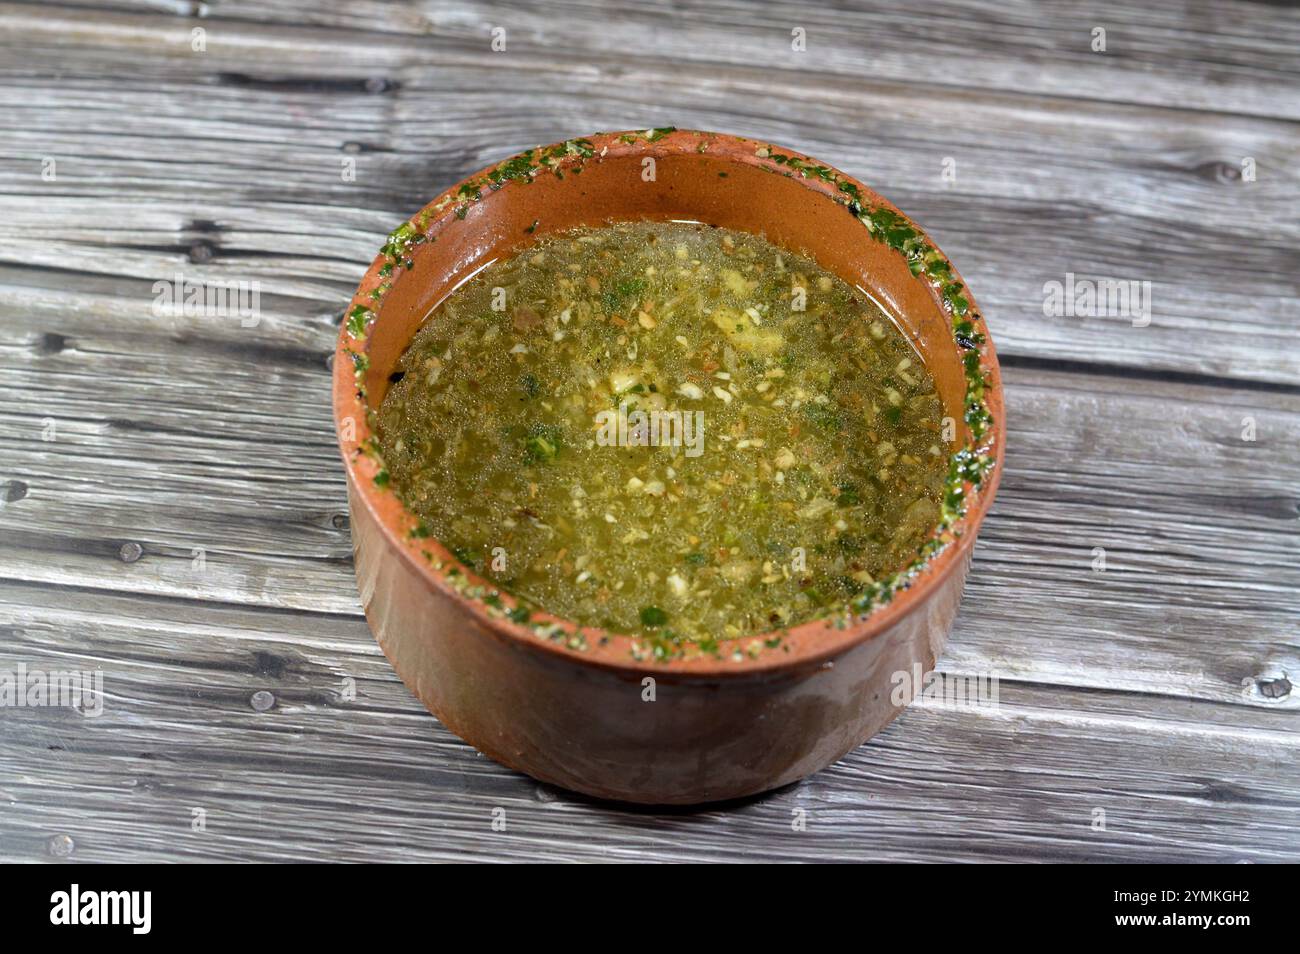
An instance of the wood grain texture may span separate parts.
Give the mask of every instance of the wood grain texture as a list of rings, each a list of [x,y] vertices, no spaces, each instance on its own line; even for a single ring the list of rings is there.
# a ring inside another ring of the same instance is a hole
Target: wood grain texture
[[[1300,695],[1300,492],[1300,308],[1300,15],[1285,7],[1244,3],[930,5],[924,18],[881,4],[555,4],[120,3],[0,7],[0,667],[100,670],[107,698],[98,718],[56,708],[0,708],[0,859],[53,859],[52,837],[70,835],[73,860],[1300,860]],[[915,705],[884,733],[828,771],[768,797],[696,812],[629,811],[540,786],[477,755],[428,716],[397,679],[368,634],[353,582],[344,486],[329,418],[327,361],[341,308],[387,230],[447,184],[519,148],[583,132],[669,123],[737,132],[793,145],[861,177],[917,217],[960,266],[987,314],[1004,363],[1009,415],[1008,471],[978,547],[964,607],[940,669],[951,675],[997,674],[1000,706],[965,712]],[[1152,281],[1153,320],[1044,317],[1042,284],[1066,274]],[[153,315],[154,281],[185,278],[261,282],[259,322]],[[1092,26],[1107,27],[1108,53],[1088,50]],[[507,28],[507,52],[489,50],[490,27]],[[807,30],[809,52],[790,51],[793,27]],[[1256,159],[1257,181],[1240,181],[1244,157]],[[940,178],[944,157],[956,159],[956,182]],[[205,29],[206,52],[190,49],[193,28]]]
[[[208,51],[189,50],[189,20],[112,14],[112,31],[20,8],[0,16],[24,37],[22,64],[0,69],[21,92],[14,139],[21,153],[0,163],[0,183],[41,192],[0,229],[0,247],[32,257],[24,236],[49,213],[78,216],[85,233],[51,238],[35,260],[56,267],[74,255],[80,268],[153,278],[186,262],[196,241],[213,253],[195,276],[257,278],[279,293],[307,295],[311,280],[331,275],[351,284],[379,235],[449,183],[518,149],[594,129],[669,123],[724,130],[797,145],[877,187],[917,217],[959,263],[995,326],[1002,352],[1068,361],[1081,354],[1108,364],[1289,384],[1300,381],[1300,352],[1291,332],[1300,316],[1300,224],[1291,212],[1300,202],[1300,135],[1294,122],[1192,110],[943,87],[787,68],[782,83],[753,57],[723,70],[716,61],[608,51],[593,62],[582,49],[517,46],[495,55],[479,40],[355,32],[204,17]],[[1045,317],[1043,286],[1068,274],[1152,282],[1152,323],[1136,329],[1128,319]],[[76,64],[53,89],[27,64],[54,40],[77,51]],[[156,55],[107,88],[100,78],[142,42]],[[136,257],[124,262],[118,238],[127,209],[140,228],[127,238]],[[60,182],[40,184],[41,161],[52,156],[64,171]],[[88,188],[118,200],[89,206],[80,198]],[[294,230],[284,219],[310,215],[318,228]],[[1255,160],[1257,181],[1240,181],[1246,158]],[[945,157],[956,161],[956,182],[941,179]],[[344,159],[357,163],[354,183],[339,176]],[[306,273],[286,273],[273,255],[287,257]],[[315,286],[322,302],[332,308],[338,291]],[[136,194],[149,198],[148,216],[136,213]]]

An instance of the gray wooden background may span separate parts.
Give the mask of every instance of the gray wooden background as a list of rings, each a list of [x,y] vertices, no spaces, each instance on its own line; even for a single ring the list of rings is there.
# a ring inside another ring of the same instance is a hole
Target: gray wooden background
[[[111,0],[105,3],[0,4],[0,668],[100,670],[106,699],[98,718],[64,708],[0,707],[0,857],[9,860],[1109,860],[1300,861],[1300,345],[1300,12],[1286,4],[1236,2],[1046,3],[943,0],[920,4],[465,2]],[[1002,353],[1010,418],[1007,469],[942,671],[1000,677],[1000,706],[967,713],[919,706],[834,768],[766,798],[694,812],[631,811],[541,786],[480,757],[423,711],[380,655],[360,612],[353,578],[344,484],[332,434],[327,363],[342,307],[388,230],[455,179],[523,147],[598,130],[667,125],[724,130],[801,148],[870,183],[924,224],[967,276]],[[1067,275],[1152,282],[1150,325],[1118,317],[1044,317],[1043,285]],[[155,317],[153,284],[180,273],[190,280],[261,282],[261,319]]]

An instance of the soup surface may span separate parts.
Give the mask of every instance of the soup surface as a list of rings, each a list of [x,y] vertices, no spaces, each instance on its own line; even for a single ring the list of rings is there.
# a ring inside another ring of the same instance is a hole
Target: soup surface
[[[936,524],[949,451],[934,383],[907,339],[875,303],[815,263],[751,235],[692,224],[640,222],[577,231],[546,238],[517,256],[485,268],[434,309],[406,352],[378,414],[378,440],[395,492],[428,530],[473,569],[532,606],[585,625],[645,636],[664,646],[700,645],[777,630],[839,609],[868,582],[905,564]]]

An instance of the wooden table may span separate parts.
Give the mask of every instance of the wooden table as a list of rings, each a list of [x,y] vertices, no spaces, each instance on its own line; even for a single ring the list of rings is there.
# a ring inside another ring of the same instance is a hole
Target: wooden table
[[[819,11],[804,3],[383,3],[363,0],[116,0],[103,4],[0,5],[0,669],[101,671],[105,711],[95,718],[61,707],[0,709],[0,855],[9,860],[1101,860],[1300,861],[1300,545],[1300,288],[1300,13],[1281,5],[1193,0],[1157,4],[933,2],[919,8],[883,3]],[[765,798],[694,812],[631,811],[553,790],[495,765],[444,730],[400,683],[370,637],[354,586],[345,491],[330,420],[328,359],[343,305],[387,232],[450,182],[524,147],[597,130],[671,125],[730,131],[800,148],[870,183],[923,223],[964,272],[995,334],[1008,389],[1009,455],[999,498],[980,540],[964,606],[940,669],[948,675],[997,674],[1001,705],[971,712],[918,705],[835,767]],[[1150,324],[1137,317],[1044,315],[1044,285],[1067,277],[1151,282]],[[156,315],[155,281],[259,281],[261,320]]]

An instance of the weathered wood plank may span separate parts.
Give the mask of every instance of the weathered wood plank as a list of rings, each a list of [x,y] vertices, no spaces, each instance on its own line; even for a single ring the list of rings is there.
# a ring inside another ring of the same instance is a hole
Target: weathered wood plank
[[[53,87],[25,49],[20,62],[0,51],[0,76],[22,91],[11,134],[16,155],[0,159],[0,187],[12,192],[8,220],[0,225],[0,259],[154,280],[184,267],[198,277],[257,278],[279,293],[316,296],[321,309],[333,308],[387,229],[448,183],[518,148],[600,127],[663,122],[727,129],[805,148],[864,178],[918,217],[961,266],[1008,353],[1283,383],[1300,383],[1300,351],[1292,333],[1300,311],[1300,128],[1291,122],[953,89],[922,91],[869,74],[775,87],[762,67],[633,61],[611,74],[559,53],[540,50],[520,59],[479,51],[416,51],[399,34],[381,34],[364,65],[305,44],[306,64],[260,47],[255,26],[246,43],[215,45],[202,55],[164,45],[141,73],[105,88],[99,80],[123,50],[95,48]],[[1043,287],[1070,274],[1152,283],[1150,325],[1135,328],[1133,318],[1045,316]],[[78,222],[33,248],[29,235],[53,220]],[[145,17],[136,28],[152,43],[170,28]],[[56,182],[39,179],[44,158],[56,159]],[[1258,181],[1241,182],[1241,163],[1254,160]],[[343,161],[356,161],[356,181],[342,181]],[[955,161],[956,182],[942,179],[944,159]],[[744,105],[758,98],[768,106],[760,116]],[[124,108],[135,120],[124,136],[120,119]],[[510,109],[499,108],[503,87],[509,88]],[[392,75],[367,93],[367,80]]]
[[[1300,16],[1288,5],[1196,0],[1137,5],[1114,2],[1003,2],[993,10],[981,0],[945,0],[928,4],[924,13],[879,0],[822,7],[789,0],[759,4],[738,0],[705,3],[662,0],[634,5],[582,0],[523,5],[487,2],[325,3],[297,0],[270,5],[238,0],[209,4],[183,1],[161,8],[147,0],[125,0],[94,16],[41,3],[42,16],[69,22],[61,37],[68,45],[132,44],[164,31],[175,45],[188,45],[195,25],[207,29],[211,46],[238,43],[267,51],[337,48],[358,63],[379,50],[402,45],[444,58],[489,54],[502,58],[542,54],[617,73],[622,66],[651,61],[662,71],[700,65],[718,73],[761,63],[774,87],[812,70],[821,82],[866,75],[923,89],[951,87],[1255,115],[1300,118],[1295,92],[1300,73],[1293,51],[1300,42]],[[49,22],[14,6],[3,13],[40,44]],[[492,30],[505,29],[506,50],[491,52]],[[1106,52],[1094,52],[1094,29],[1105,29]],[[794,29],[804,30],[805,51],[793,50]]]
[[[1271,861],[1300,859],[1300,800],[1295,792],[1298,738],[1292,713],[1234,709],[1210,703],[1003,683],[998,707],[961,712],[915,706],[881,736],[822,774],[764,799],[697,812],[626,811],[544,787],[486,760],[449,735],[405,690],[379,655],[362,621],[64,590],[58,606],[44,606],[44,590],[0,585],[0,607],[8,619],[0,666],[102,667],[107,700],[98,718],[51,708],[8,710],[0,725],[0,858],[23,861],[44,856],[50,837],[69,835],[79,860],[408,860],[455,859],[936,860],[958,856],[973,859]],[[267,712],[249,705],[255,691],[270,691],[277,701]],[[491,830],[493,809],[505,809],[507,832]],[[190,830],[195,808],[206,811],[206,832]],[[807,832],[791,830],[794,810],[807,812]],[[355,681],[356,699],[342,698],[346,677]],[[1097,808],[1105,812],[1106,831],[1092,829]]]
[[[1024,680],[1300,708],[1300,698],[1262,700],[1256,683],[1300,670],[1293,622],[1300,617],[1300,505],[1293,479],[1300,466],[1300,396],[1012,367],[1007,369],[1010,461],[994,514],[986,524],[950,664],[966,672],[992,671]],[[0,577],[356,615],[343,483],[333,441],[324,356],[333,332],[320,325],[314,354],[305,340],[300,361],[230,340],[247,330],[210,321],[181,335],[144,332],[149,322],[108,313],[93,298],[86,309],[41,310],[37,324],[21,329],[0,291],[0,315],[13,315],[0,336],[0,445],[6,456],[0,479],[22,481],[25,496],[0,510]],[[142,547],[139,561],[123,562],[123,543]],[[1097,546],[1106,550],[1106,572],[1093,571]],[[1241,439],[1247,419],[1254,420],[1254,442]],[[42,440],[51,419],[56,440]]]

